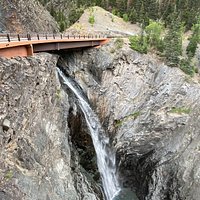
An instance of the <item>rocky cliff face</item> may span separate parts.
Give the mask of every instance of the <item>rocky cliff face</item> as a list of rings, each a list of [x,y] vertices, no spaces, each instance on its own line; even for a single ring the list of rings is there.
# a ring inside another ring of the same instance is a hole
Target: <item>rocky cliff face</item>
[[[23,33],[30,32],[49,33],[58,32],[59,28],[57,24],[54,19],[49,13],[38,1],[34,0],[25,0],[27,1],[21,0],[1,0],[0,3],[0,17],[1,15],[0,30],[2,32],[6,32]]]
[[[171,68],[162,63],[157,61],[150,56],[141,55],[131,50],[126,41],[123,48],[119,49],[116,42],[112,42],[108,45],[101,48],[65,55],[63,60],[60,60],[60,65],[65,67],[66,73],[75,78],[87,95],[100,118],[103,125],[112,141],[113,148],[115,148],[118,162],[118,172],[122,187],[126,188],[130,188],[135,191],[140,199],[152,200],[165,199],[167,200],[174,199],[198,200],[200,195],[199,189],[200,185],[200,153],[199,138],[200,89],[199,80],[190,78],[177,68]]]
[[[142,55],[130,49],[127,41],[125,40],[122,48],[118,45],[119,39],[99,49],[92,49],[64,54],[58,63],[66,72],[75,79],[86,94],[111,140],[113,148],[116,150],[118,173],[122,188],[129,188],[137,193],[140,200],[158,200],[162,199],[171,200],[198,200],[200,195],[199,189],[200,183],[200,150],[199,139],[200,87],[198,77],[192,79],[177,68],[171,68],[147,55]],[[48,54],[39,54],[31,58],[0,59],[0,165],[0,199],[7,200],[34,200],[43,199],[54,200],[103,199],[99,181],[99,175],[96,169],[94,151],[84,118],[76,104],[73,96],[66,88],[62,89],[55,70],[58,57]]]
[[[94,181],[90,174],[80,164],[80,160],[75,144],[72,145],[70,131],[73,136],[73,124],[68,122],[72,114],[69,114],[73,104],[66,93],[62,89],[57,76],[56,69],[56,65],[58,57],[48,54],[42,54],[28,58],[4,59],[0,57],[0,200],[62,200],[66,199],[70,200],[87,199],[91,200],[102,199],[101,191]],[[79,125],[76,130],[84,130],[81,125],[84,121],[81,122],[80,114],[76,114],[76,119]]]

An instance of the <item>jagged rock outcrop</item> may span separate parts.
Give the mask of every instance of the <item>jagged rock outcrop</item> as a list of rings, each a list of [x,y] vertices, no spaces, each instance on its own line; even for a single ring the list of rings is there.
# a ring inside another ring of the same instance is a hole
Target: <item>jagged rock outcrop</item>
[[[100,49],[94,49],[65,55],[63,60],[60,61],[60,65],[65,67],[66,72],[78,82],[90,100],[110,138],[115,149],[118,162],[118,171],[122,187],[129,188],[136,191],[139,199],[154,200],[166,199],[167,200],[173,199],[198,200],[200,195],[199,189],[200,185],[200,146],[199,142],[200,136],[199,131],[200,127],[199,123],[200,105],[200,86],[198,77],[194,79],[185,74],[179,68],[170,68],[163,63],[154,59],[149,55],[142,55],[132,50],[128,46],[128,42],[125,41],[123,48],[119,49],[114,41]]]
[[[0,3],[0,14],[1,18],[0,27],[0,32],[5,32],[24,33],[28,32],[33,33],[31,32],[48,33],[59,32],[59,28],[58,25],[55,20],[50,14],[38,1],[34,0],[11,0],[13,1],[7,0],[1,0]]]
[[[48,54],[39,54],[33,57],[25,58],[8,59],[0,58],[0,200],[43,200],[96,200],[101,198],[101,191],[91,176],[80,164],[80,160],[78,153],[69,136],[71,128],[68,127],[69,115],[71,107],[68,96],[62,89],[56,71],[57,56]]]

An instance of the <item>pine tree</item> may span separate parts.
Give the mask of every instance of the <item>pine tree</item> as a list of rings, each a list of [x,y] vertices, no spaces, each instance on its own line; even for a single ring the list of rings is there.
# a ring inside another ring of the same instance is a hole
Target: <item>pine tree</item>
[[[188,45],[186,50],[187,52],[188,58],[191,59],[195,55],[198,44],[200,41],[200,18],[197,23],[197,24],[194,25],[192,29],[193,31],[193,33],[190,39],[190,41]]]
[[[136,23],[138,20],[138,16],[136,11],[133,7],[129,12],[129,19],[131,23]]]
[[[155,20],[158,18],[158,5],[157,0],[148,0],[147,2],[146,9],[147,7],[148,18]]]
[[[179,58],[182,54],[182,42],[183,26],[181,23],[179,18],[175,17],[177,15],[174,15],[174,21],[170,24],[169,29],[164,39],[164,54],[167,60],[167,64],[170,66],[178,66],[179,64],[180,59]]]
[[[147,26],[149,23],[149,19],[145,10],[144,2],[143,1],[140,8],[140,12],[139,19],[138,21],[142,24],[142,28],[144,29],[146,25]]]

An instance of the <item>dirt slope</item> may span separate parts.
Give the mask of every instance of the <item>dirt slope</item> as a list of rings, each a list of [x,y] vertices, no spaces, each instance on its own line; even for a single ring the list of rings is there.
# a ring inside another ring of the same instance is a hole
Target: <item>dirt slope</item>
[[[136,34],[140,32],[140,29],[138,25],[132,24],[128,22],[126,22],[121,18],[118,17],[107,11],[102,8],[96,6],[86,9],[83,14],[78,21],[67,30],[68,33],[68,31],[76,33],[103,33],[109,35],[132,35]],[[89,18],[90,19],[94,18],[94,23],[89,22]]]

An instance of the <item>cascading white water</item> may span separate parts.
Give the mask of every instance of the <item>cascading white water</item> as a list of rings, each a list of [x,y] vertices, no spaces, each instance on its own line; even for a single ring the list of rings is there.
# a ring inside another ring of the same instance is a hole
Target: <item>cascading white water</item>
[[[120,189],[116,175],[115,155],[111,149],[109,147],[109,139],[105,134],[104,130],[102,129],[101,125],[97,116],[94,112],[77,87],[75,86],[73,81],[66,77],[62,71],[58,68],[57,69],[57,70],[59,74],[63,81],[63,84],[67,85],[77,98],[79,105],[81,109],[84,114],[93,142],[97,157],[97,163],[99,171],[101,175],[103,186],[103,187],[107,200],[112,200],[113,197],[118,193]]]

